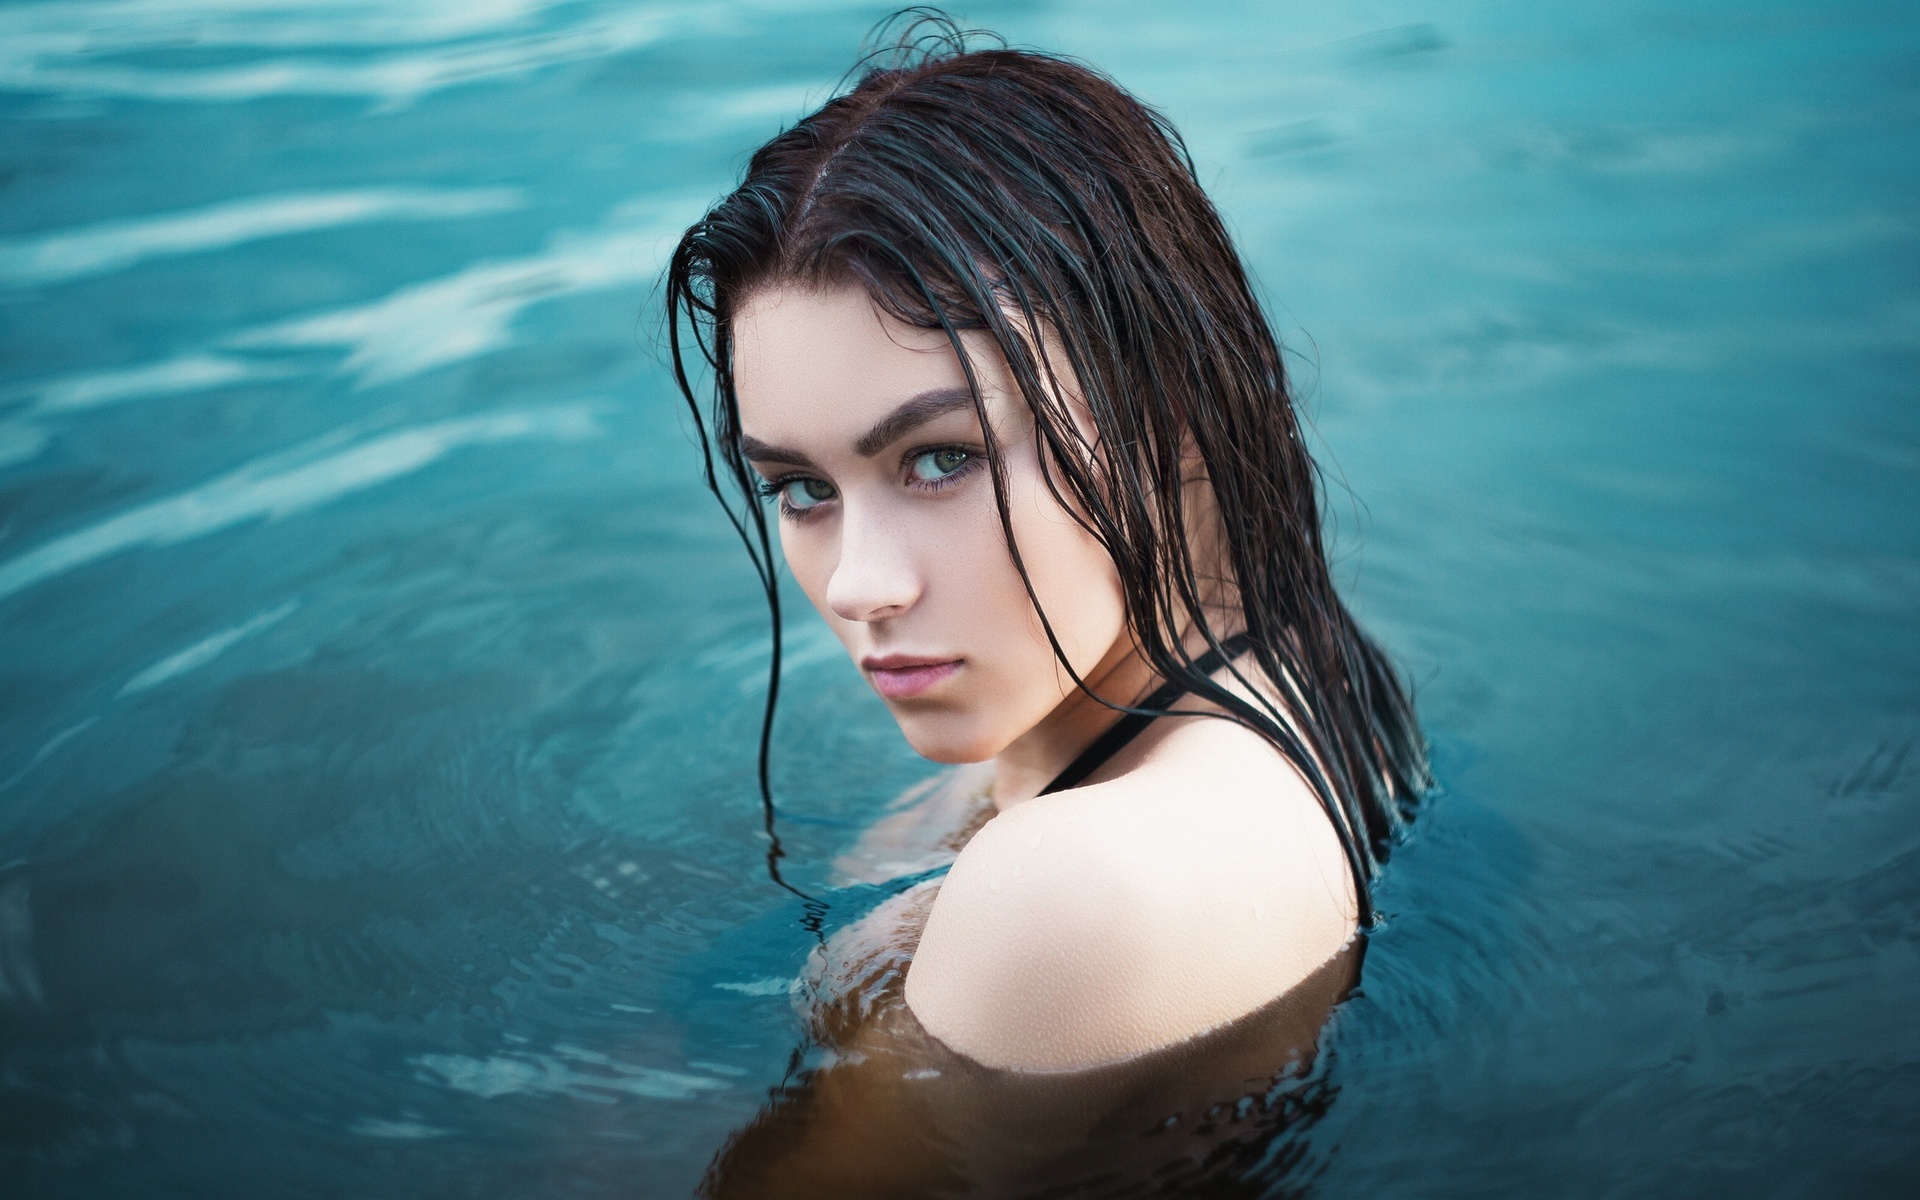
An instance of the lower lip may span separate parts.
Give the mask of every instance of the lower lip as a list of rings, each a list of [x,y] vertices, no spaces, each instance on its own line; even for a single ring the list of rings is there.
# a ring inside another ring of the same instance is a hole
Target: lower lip
[[[911,698],[922,694],[958,670],[960,662],[953,661],[904,668],[888,669],[872,668],[868,673],[877,692],[884,698],[894,700]]]

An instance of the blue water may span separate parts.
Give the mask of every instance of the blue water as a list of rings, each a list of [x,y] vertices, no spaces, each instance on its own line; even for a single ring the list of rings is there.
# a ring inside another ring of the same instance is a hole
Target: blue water
[[[666,245],[764,139],[826,94],[881,8],[863,4],[45,0],[0,6],[0,864],[0,1166],[9,1196],[681,1196],[786,1075],[800,1028],[786,989],[811,944],[799,902],[767,881],[751,765],[766,632],[743,558],[699,484],[660,356],[653,284]],[[1257,273],[1307,389],[1336,510],[1342,581],[1414,679],[1444,787],[1388,870],[1362,987],[1325,1032],[1326,1115],[1279,1138],[1251,1182],[1336,1197],[1910,1194],[1920,1182],[1920,203],[1920,12],[1898,3],[1252,4],[1059,3],[971,7],[974,22],[1094,61],[1175,118]],[[828,864],[896,792],[927,774],[829,637],[800,620],[776,762],[790,875],[849,920],[876,893],[834,888]]]

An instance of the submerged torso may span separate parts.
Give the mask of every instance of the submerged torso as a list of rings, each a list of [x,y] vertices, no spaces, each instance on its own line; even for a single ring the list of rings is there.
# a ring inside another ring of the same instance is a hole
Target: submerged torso
[[[1101,1181],[1092,1194],[1124,1194],[1137,1184],[1196,1186],[1229,1178],[1290,1129],[1317,1116],[1332,1096],[1312,1069],[1318,1036],[1331,1010],[1356,984],[1364,943],[1357,940],[1279,998],[1227,1026],[1126,1061],[1066,1073],[992,1070],[954,1052],[927,1033],[905,1001],[906,975],[943,881],[940,872],[996,814],[982,771],[962,767],[908,798],[838,864],[851,881],[875,882],[887,874],[900,890],[833,934],[814,956],[799,1000],[808,1032],[807,1063],[716,1159],[705,1188],[711,1196],[1016,1195]]]

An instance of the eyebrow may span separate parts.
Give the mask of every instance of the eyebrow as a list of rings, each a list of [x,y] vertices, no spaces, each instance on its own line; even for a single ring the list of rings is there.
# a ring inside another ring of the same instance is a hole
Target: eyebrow
[[[918,426],[961,408],[973,409],[973,394],[967,388],[949,387],[924,391],[904,402],[872,427],[855,442],[854,450],[863,457],[872,457]]]
[[[971,391],[963,387],[946,387],[924,391],[906,400],[857,439],[853,449],[862,457],[872,457],[920,425],[962,408],[972,409],[975,401]],[[739,443],[744,457],[755,462],[780,463],[817,470],[811,458],[800,451],[769,445],[742,433]]]
[[[819,469],[808,456],[798,451],[770,445],[759,441],[749,435],[741,434],[739,442],[743,457],[752,462],[767,463],[780,463],[815,470]]]

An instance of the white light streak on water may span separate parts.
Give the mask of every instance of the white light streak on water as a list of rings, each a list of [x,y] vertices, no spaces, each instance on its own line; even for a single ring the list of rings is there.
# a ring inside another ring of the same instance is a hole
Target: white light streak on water
[[[268,0],[177,7],[158,3],[78,5],[32,4],[0,8],[0,90],[179,101],[221,102],[282,95],[364,96],[397,107],[449,86],[521,75],[544,67],[616,54],[658,41],[684,16],[705,16],[699,6],[629,5],[598,13],[571,8],[572,20],[542,30],[532,18],[550,6],[519,0],[485,0],[472,6],[441,2],[425,5],[334,4],[294,10],[294,19],[284,22]],[[213,66],[128,64],[124,57],[186,46],[268,50],[274,56]],[[371,46],[419,46],[373,56],[338,51]]]
[[[736,992],[744,995],[760,997],[791,994],[798,986],[798,981],[779,977],[767,977],[749,982],[723,982],[712,984],[715,989]]]
[[[349,354],[341,367],[364,385],[387,383],[512,345],[514,324],[525,310],[541,302],[581,293],[649,283],[658,276],[672,245],[707,197],[689,195],[660,202],[637,202],[617,207],[600,230],[559,233],[544,252],[519,258],[477,263],[453,274],[407,286],[375,300],[242,331],[222,340],[228,346],[268,352],[265,356],[237,355],[214,349],[187,352],[145,364],[72,374],[10,389],[0,400],[27,398],[27,412],[37,416],[76,413],[134,400],[192,393],[225,386],[307,374],[307,366],[274,359],[270,352],[343,347]],[[28,421],[0,422],[0,469],[36,458],[52,438],[48,429]]]
[[[425,1069],[418,1078],[488,1099],[511,1094],[561,1094],[610,1104],[620,1094],[665,1100],[685,1100],[702,1092],[727,1088],[726,1082],[706,1077],[619,1062],[608,1055],[571,1046],[557,1046],[553,1055],[518,1054],[476,1058],[460,1055],[428,1054],[409,1061]],[[582,1064],[591,1069],[581,1070],[573,1064]]]
[[[477,263],[452,275],[411,285],[373,302],[291,320],[236,336],[231,343],[238,347],[293,349],[337,346],[350,351],[343,367],[365,385],[390,382],[509,345],[515,320],[531,305],[558,297],[645,283],[656,278],[675,240],[698,210],[693,202],[660,206],[658,217],[638,226],[619,221],[601,232],[559,234],[545,252],[520,258]]]
[[[445,421],[387,434],[321,457],[312,456],[339,444],[336,438],[323,439],[302,449],[255,462],[186,492],[141,506],[47,542],[0,565],[0,599],[56,576],[127,549],[170,545],[210,534],[249,520],[282,518],[416,471],[464,446],[533,438],[581,439],[597,430],[592,406],[578,404]]]
[[[296,610],[298,601],[289,601],[269,611],[257,615],[242,623],[211,635],[153,664],[132,677],[118,692],[121,697],[138,693],[197,669],[209,663],[239,642],[279,622]]]
[[[117,404],[131,399],[187,393],[299,373],[292,364],[205,353],[191,353],[140,366],[81,373],[50,380],[31,388],[33,410],[40,413],[70,412]]]
[[[0,793],[9,790],[38,766],[50,758],[63,746],[99,722],[98,714],[85,718],[65,728],[48,739],[26,764],[0,784]]]
[[[546,0],[412,0],[401,6],[386,0],[329,0],[325,3],[287,3],[283,0],[203,0],[197,3],[168,0],[108,0],[94,3],[27,4],[8,7],[0,17],[0,36],[6,39],[5,63],[99,57],[191,45],[206,47],[314,47],[419,44],[474,37],[527,26],[535,14],[551,6]]]
[[[110,273],[153,259],[221,249],[256,240],[379,220],[438,219],[492,214],[522,207],[525,197],[513,188],[443,189],[392,187],[249,197],[182,212],[110,221],[0,242],[0,283],[18,287],[45,284]]]

